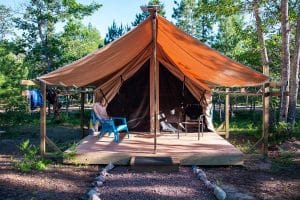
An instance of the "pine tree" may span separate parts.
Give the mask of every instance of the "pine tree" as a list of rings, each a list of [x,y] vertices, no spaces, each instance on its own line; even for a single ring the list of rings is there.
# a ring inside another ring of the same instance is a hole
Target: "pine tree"
[[[117,26],[116,22],[114,20],[112,24],[109,28],[108,26],[108,34],[107,32],[106,36],[104,40],[104,43],[105,45],[110,43],[111,42],[117,39],[123,35],[131,29],[127,24],[125,27],[121,24],[120,26]]]
[[[141,13],[136,14],[134,22],[132,22],[132,26],[136,26],[145,20],[150,14],[148,12],[144,11]],[[164,17],[165,15],[165,8],[164,4],[159,1],[161,0],[150,0],[148,3],[148,5],[159,5],[160,7],[160,11],[159,9],[158,14]]]
[[[176,1],[174,1],[174,2],[176,6],[177,7],[173,8],[173,12],[172,16],[176,21],[176,26],[177,26],[185,32],[203,42],[211,43],[213,39],[212,27],[213,21],[210,14],[207,12],[203,12],[207,6],[208,1],[206,0],[181,0],[180,2]]]

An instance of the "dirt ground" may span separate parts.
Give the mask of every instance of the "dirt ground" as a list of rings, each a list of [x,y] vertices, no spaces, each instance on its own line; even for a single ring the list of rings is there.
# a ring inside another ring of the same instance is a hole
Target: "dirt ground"
[[[0,199],[62,199],[86,199],[86,193],[90,188],[94,178],[99,170],[103,166],[73,166],[56,163],[51,164],[45,171],[34,171],[27,173],[21,173],[13,167],[14,160],[20,157],[17,146],[22,140],[22,134],[17,137],[12,139],[4,138],[0,138]],[[286,159],[279,157],[268,162],[264,162],[257,156],[246,156],[245,162],[245,166],[200,167],[207,173],[208,179],[225,188],[229,186],[237,189],[242,192],[254,197],[254,199],[300,199],[300,167],[299,156],[300,142],[296,140],[284,143],[281,147],[290,155],[297,155],[290,159]],[[127,195],[134,197],[130,199],[140,198],[145,199],[169,199],[162,196],[173,196],[173,199],[197,199],[197,195],[203,195],[203,199],[214,199],[212,192],[203,187],[203,183],[195,178],[191,172],[191,167],[185,167],[174,174],[137,174],[130,170],[130,167],[117,167],[110,175],[104,188],[108,188],[102,195],[102,199],[127,199],[123,197]],[[57,141],[62,133],[71,132],[68,128],[58,128],[60,130],[48,129],[49,135]],[[38,143],[38,136],[34,134],[30,138],[33,143]],[[127,184],[123,179],[128,179],[130,187],[123,187],[122,183]],[[187,196],[187,192],[191,192],[191,196]],[[54,131],[57,135],[50,135]],[[184,186],[180,181],[180,178],[184,182]],[[123,194],[118,196],[118,191]],[[76,137],[72,135],[72,139],[76,139]],[[230,195],[228,199],[234,199]]]
[[[206,171],[208,178],[212,180],[222,187],[231,186],[235,187],[243,193],[248,193],[256,199],[271,200],[293,200],[300,199],[300,165],[296,163],[291,163],[281,168],[275,164],[267,163],[263,161],[259,158],[252,158],[248,157],[245,161],[245,166],[243,167],[232,166],[226,167],[219,167],[207,168],[203,170]]]

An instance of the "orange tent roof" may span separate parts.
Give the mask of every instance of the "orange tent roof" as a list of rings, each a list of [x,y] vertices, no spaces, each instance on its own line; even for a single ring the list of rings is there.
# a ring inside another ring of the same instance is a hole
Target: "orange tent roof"
[[[194,87],[209,90],[215,86],[236,87],[260,85],[266,81],[268,77],[245,66],[233,60],[193,38],[182,31],[161,16],[157,16],[157,59],[173,73],[178,77],[185,76]],[[128,80],[152,55],[152,37],[151,18],[145,19],[145,21],[122,37],[108,45],[86,56],[81,59],[38,78],[39,80],[51,85],[76,86],[76,87],[91,86],[99,87],[109,93],[111,87],[119,88],[123,80]]]

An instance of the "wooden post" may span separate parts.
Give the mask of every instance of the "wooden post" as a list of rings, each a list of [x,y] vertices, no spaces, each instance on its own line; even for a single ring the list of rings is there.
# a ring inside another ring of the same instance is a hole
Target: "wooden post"
[[[40,87],[43,100],[43,105],[40,109],[40,152],[41,156],[45,156],[46,152],[46,84],[42,82],[40,82]]]
[[[230,107],[230,103],[229,88],[226,88],[226,92],[225,107],[225,138],[228,139],[229,137],[229,119],[230,115],[229,111]]]
[[[69,89],[67,88],[66,102],[66,115],[68,118],[69,110],[69,100],[70,96],[69,93]]]
[[[156,153],[157,149],[157,131],[159,128],[159,124],[157,114],[158,116],[159,110],[159,75],[158,64],[156,55],[157,43],[157,12],[160,8],[159,6],[155,5],[151,6],[143,6],[140,8],[144,11],[148,11],[151,15],[152,21],[152,56],[150,66],[150,119],[150,128],[152,133],[153,131],[154,135],[154,153]]]
[[[156,153],[157,149],[157,119],[158,109],[156,108],[159,108],[158,105],[157,99],[160,97],[157,94],[159,86],[158,84],[157,86],[158,81],[158,77],[157,60],[156,56],[157,42],[157,34],[156,25],[157,27],[156,16],[157,14],[155,9],[151,11],[152,21],[152,25],[153,49],[153,59],[154,77],[154,153]]]
[[[85,93],[82,88],[81,93],[81,100],[80,115],[80,122],[81,134],[81,138],[84,138],[84,107]]]

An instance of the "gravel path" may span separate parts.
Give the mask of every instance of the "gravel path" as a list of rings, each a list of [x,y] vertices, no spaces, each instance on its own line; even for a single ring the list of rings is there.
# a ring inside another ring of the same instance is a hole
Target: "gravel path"
[[[101,200],[137,199],[142,200],[158,200],[156,199],[165,200],[177,200],[181,199],[190,200],[198,199],[205,200],[214,200],[215,198],[211,191],[205,188],[204,184],[199,180],[196,177],[192,172],[191,167],[180,167],[179,172],[169,173],[137,173],[132,170],[128,167],[117,167],[112,170],[102,188],[101,187],[100,196]]]
[[[72,200],[85,198],[85,194],[94,178],[98,170],[98,166],[78,166],[80,167],[62,165],[50,166],[46,171],[33,171],[29,173],[21,173],[13,168],[11,158],[10,156],[0,154],[0,199],[7,200],[23,199],[54,200]]]

